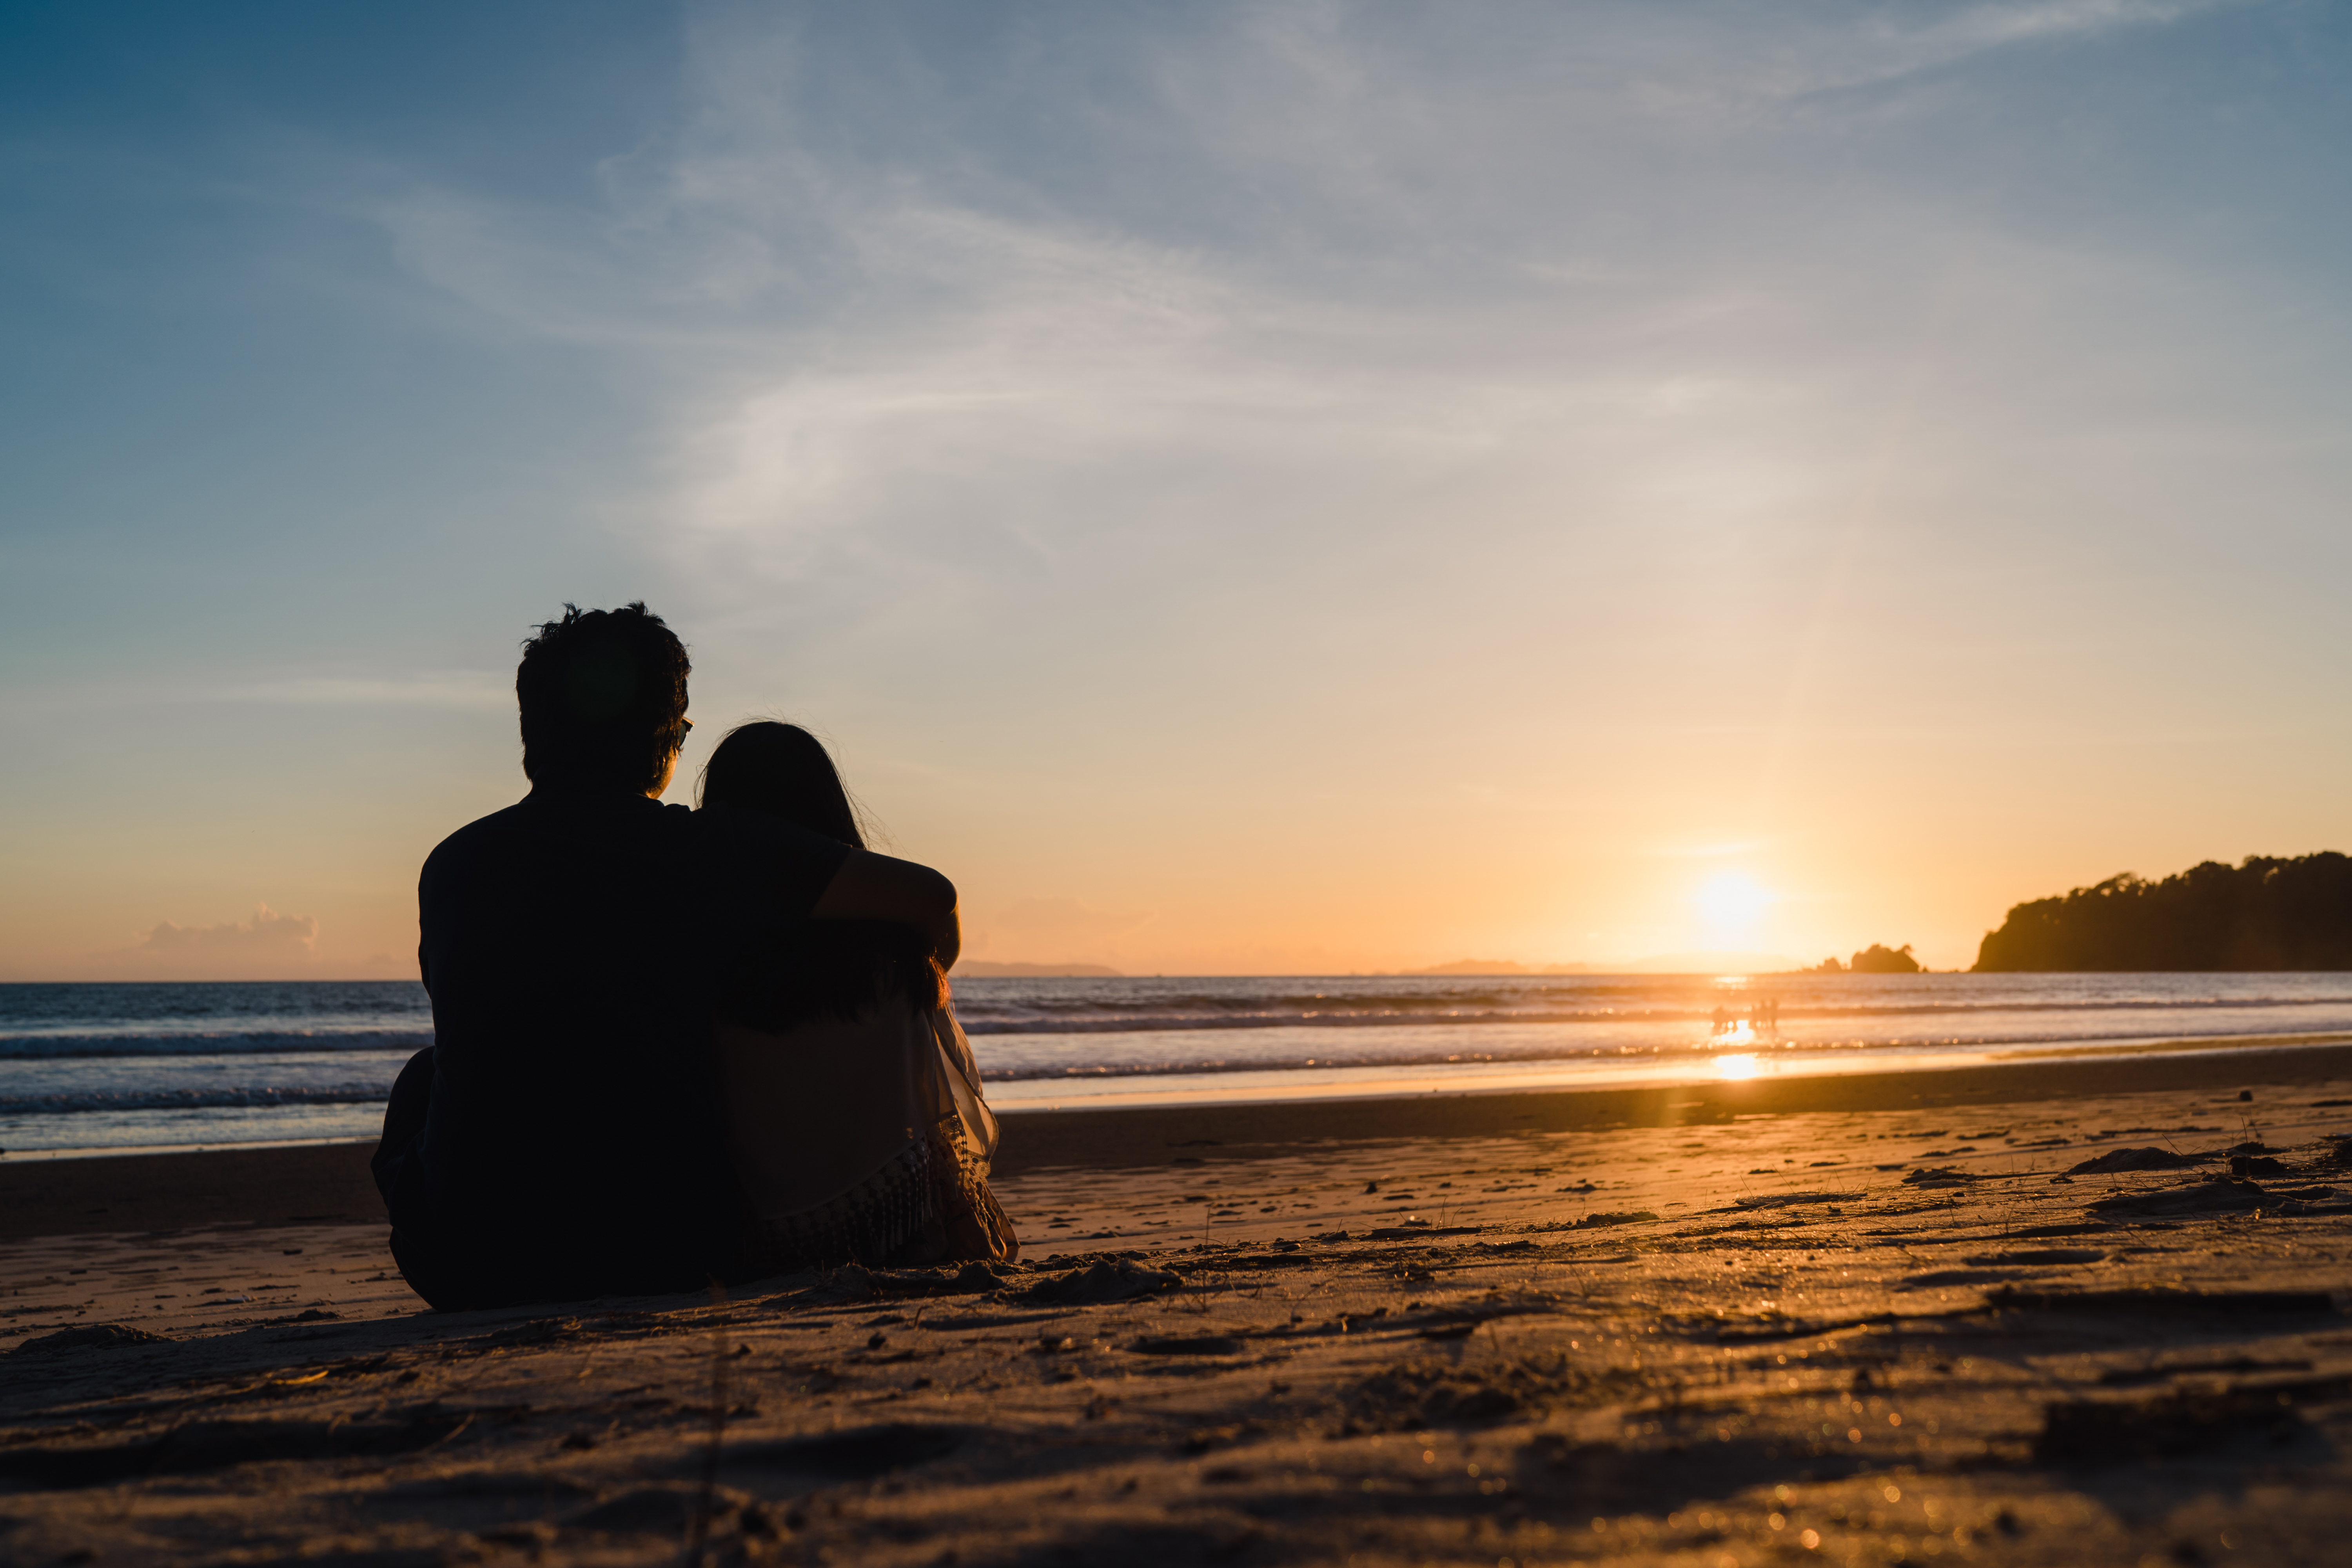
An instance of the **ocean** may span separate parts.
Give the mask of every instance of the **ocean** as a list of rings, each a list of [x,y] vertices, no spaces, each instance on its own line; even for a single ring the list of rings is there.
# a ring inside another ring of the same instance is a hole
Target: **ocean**
[[[1896,1068],[1930,1068],[2029,1056],[2212,1048],[2264,1037],[2352,1035],[2352,973],[2198,974],[1108,978],[959,980],[954,1000],[1000,1110],[1634,1083]],[[429,1000],[415,982],[0,984],[0,1158],[95,1151],[371,1137],[400,1065],[433,1038]]]

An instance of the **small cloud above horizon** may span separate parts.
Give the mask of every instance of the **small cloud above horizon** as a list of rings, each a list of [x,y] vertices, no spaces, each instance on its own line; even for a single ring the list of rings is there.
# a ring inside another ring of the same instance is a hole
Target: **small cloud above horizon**
[[[283,953],[299,951],[306,959],[313,950],[320,927],[315,917],[279,915],[262,903],[249,923],[230,922],[202,927],[184,927],[165,920],[146,931],[138,952],[179,955],[196,952]]]
[[[110,977],[189,980],[262,980],[305,977],[312,969],[321,924],[314,915],[282,915],[262,902],[248,921],[188,926],[166,919],[147,929],[135,947],[90,955],[88,965]]]

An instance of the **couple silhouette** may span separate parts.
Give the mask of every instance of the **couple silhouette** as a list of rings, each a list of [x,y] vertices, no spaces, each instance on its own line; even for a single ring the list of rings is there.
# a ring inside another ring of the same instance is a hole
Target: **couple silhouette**
[[[614,611],[567,609],[526,643],[517,681],[527,796],[457,830],[431,852],[419,879],[420,969],[434,1008],[434,1044],[410,1060],[395,1083],[373,1168],[393,1222],[392,1253],[411,1288],[441,1310],[674,1291],[848,1260],[891,1264],[1017,1257],[1018,1239],[986,1184],[997,1133],[944,978],[961,945],[955,887],[936,870],[867,850],[854,806],[824,747],[798,726],[760,721],[731,731],[705,765],[696,809],[661,804],[688,731],[687,649],[641,602]]]

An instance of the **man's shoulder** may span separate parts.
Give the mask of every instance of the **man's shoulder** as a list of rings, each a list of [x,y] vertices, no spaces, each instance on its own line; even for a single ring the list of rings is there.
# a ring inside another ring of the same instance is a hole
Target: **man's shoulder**
[[[498,840],[527,826],[530,803],[528,798],[463,826],[443,838],[426,857],[424,872],[429,877],[437,869],[475,858]]]
[[[479,879],[515,876],[552,858],[579,868],[663,868],[713,893],[740,886],[766,899],[781,894],[786,905],[804,913],[849,852],[847,847],[770,814],[720,805],[696,810],[650,800],[536,791],[524,800],[467,825],[446,837],[425,859],[420,889],[438,887],[450,897]]]
[[[426,879],[549,848],[570,854],[607,852],[630,858],[685,850],[694,814],[682,806],[666,805],[637,795],[570,795],[536,790],[515,804],[467,824],[445,837],[426,858],[423,873]]]

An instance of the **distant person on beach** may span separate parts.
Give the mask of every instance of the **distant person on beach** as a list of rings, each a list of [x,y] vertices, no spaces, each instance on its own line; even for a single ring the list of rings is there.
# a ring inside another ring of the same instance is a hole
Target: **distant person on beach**
[[[719,996],[719,1061],[729,1158],[750,1214],[737,1268],[753,1276],[855,1258],[870,1264],[1016,1258],[1019,1239],[986,1184],[997,1136],[971,1049],[950,1006],[945,973],[921,936],[903,923],[843,921],[813,923],[790,942],[754,949]],[[815,736],[794,724],[758,721],[734,729],[711,753],[698,791],[703,810],[733,806],[768,814],[856,849],[866,838],[834,762]]]
[[[955,888],[935,870],[857,848],[772,815],[717,803],[699,812],[660,804],[688,729],[687,650],[659,618],[635,603],[615,611],[567,611],[528,641],[517,677],[526,797],[450,835],[427,858],[419,882],[420,967],[434,1009],[435,1044],[410,1062],[395,1085],[374,1167],[393,1223],[393,1253],[406,1280],[435,1308],[457,1309],[698,1288],[727,1269],[745,1223],[726,1160],[713,1029],[716,994],[752,952],[780,952],[808,921],[873,921],[902,926],[943,970],[960,945]]]

